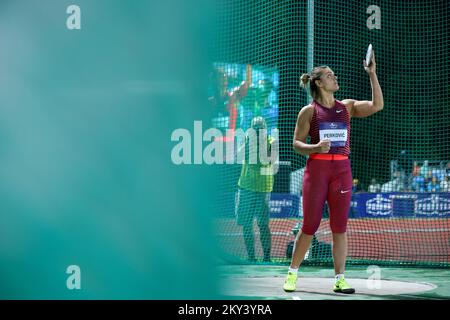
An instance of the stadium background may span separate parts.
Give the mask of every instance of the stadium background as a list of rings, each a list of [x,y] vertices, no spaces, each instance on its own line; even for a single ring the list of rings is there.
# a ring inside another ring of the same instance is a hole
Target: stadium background
[[[413,3],[394,1],[314,1],[314,36],[313,65],[329,65],[338,76],[340,88],[336,95],[337,99],[351,98],[361,100],[371,100],[370,82],[362,64],[368,43],[373,43],[377,64],[377,74],[383,91],[385,103],[384,110],[368,118],[352,120],[351,149],[353,176],[366,192],[373,177],[381,184],[394,180],[396,170],[412,174],[414,161],[421,167],[426,159],[442,172],[446,170],[450,152],[448,119],[450,102],[449,63],[445,60],[449,47],[449,3],[445,1],[418,1]],[[280,132],[280,160],[284,162],[275,178],[274,193],[289,193],[293,180],[291,173],[305,166],[306,158],[295,154],[292,149],[292,138],[298,111],[309,102],[307,93],[299,89],[299,76],[307,71],[308,43],[308,1],[226,1],[219,4],[218,29],[214,50],[215,61],[269,66],[278,69],[280,74],[278,128]],[[365,263],[448,266],[449,256],[448,190],[444,193],[438,193],[447,213],[440,217],[419,218],[414,212],[414,204],[399,209],[411,218],[355,219],[350,221],[351,226],[349,263]],[[236,263],[245,263],[246,255],[239,228],[232,220],[217,220],[219,240],[230,255],[227,259]],[[287,264],[286,243],[293,240],[292,230],[301,219],[273,219],[271,225],[273,236],[274,261]],[[237,164],[234,168],[224,167],[221,178],[221,194],[217,200],[220,217],[233,217],[233,199],[240,170]],[[328,224],[323,222],[319,231],[323,247],[319,242],[317,255],[309,263],[331,265],[330,243],[331,235],[327,232]],[[372,4],[381,8],[381,28],[368,29],[368,21],[373,12],[368,9]],[[403,196],[390,193],[393,198]],[[257,235],[254,242],[258,245]]]

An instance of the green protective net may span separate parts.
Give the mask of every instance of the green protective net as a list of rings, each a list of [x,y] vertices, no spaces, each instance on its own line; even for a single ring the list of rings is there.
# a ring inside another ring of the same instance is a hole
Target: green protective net
[[[218,166],[220,186],[216,201],[216,236],[225,253],[225,259],[231,263],[267,262],[287,264],[291,258],[294,239],[302,224],[301,188],[306,158],[293,152],[292,141],[298,111],[310,101],[308,94],[299,88],[299,75],[311,71],[311,66],[328,65],[338,76],[340,89],[334,96],[338,99],[372,100],[369,78],[362,65],[369,42],[373,45],[376,56],[378,78],[384,93],[384,110],[367,118],[351,118],[351,161],[354,184],[348,226],[348,264],[368,264],[446,267],[450,266],[450,195],[449,191],[450,159],[449,133],[450,95],[448,52],[449,48],[449,3],[445,1],[417,1],[413,2],[373,1],[220,1],[217,38],[214,42],[215,62],[212,74],[220,74],[220,81],[215,77],[210,83],[210,97],[213,125],[222,124],[222,133],[231,128],[248,130],[252,120],[259,116],[265,118],[268,136],[278,141],[278,162],[273,171],[273,181],[267,178],[259,180],[253,172],[254,186],[241,187],[241,179],[249,179],[249,165],[235,162]],[[303,264],[332,265],[332,235],[329,224],[329,212],[325,202],[322,221]],[[230,136],[225,145],[233,140],[237,143],[228,150],[246,146],[245,140]],[[255,162],[254,172],[263,165]]]

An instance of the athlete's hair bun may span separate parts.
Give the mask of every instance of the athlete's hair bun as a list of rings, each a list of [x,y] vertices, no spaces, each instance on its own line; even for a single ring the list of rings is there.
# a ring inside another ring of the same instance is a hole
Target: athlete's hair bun
[[[306,88],[307,85],[311,78],[311,77],[308,73],[306,73],[304,74],[300,77],[301,86],[305,88]]]

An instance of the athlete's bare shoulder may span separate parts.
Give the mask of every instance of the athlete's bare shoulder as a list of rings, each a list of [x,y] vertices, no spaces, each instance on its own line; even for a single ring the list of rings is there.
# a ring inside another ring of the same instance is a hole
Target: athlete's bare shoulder
[[[298,115],[296,126],[294,134],[294,139],[297,140],[305,142],[309,131],[314,109],[312,105],[308,105],[303,107],[300,111]]]
[[[351,99],[345,99],[339,102],[344,105],[346,107],[349,114],[350,115],[352,115],[352,110],[354,103],[357,100]]]
[[[312,104],[311,104],[304,106],[300,111],[298,117],[301,118],[305,118],[309,120],[307,121],[311,121],[313,114],[314,108]]]

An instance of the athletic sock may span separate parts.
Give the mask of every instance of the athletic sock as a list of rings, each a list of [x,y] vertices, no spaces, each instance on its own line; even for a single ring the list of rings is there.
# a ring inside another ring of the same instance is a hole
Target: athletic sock
[[[344,277],[344,274],[337,274],[335,277],[335,282],[339,281],[340,279]]]
[[[298,268],[292,268],[290,266],[288,272],[291,273],[297,274],[298,272]]]

